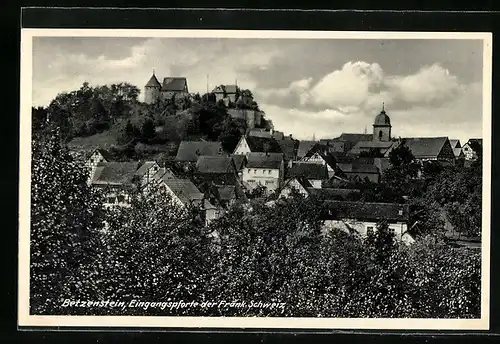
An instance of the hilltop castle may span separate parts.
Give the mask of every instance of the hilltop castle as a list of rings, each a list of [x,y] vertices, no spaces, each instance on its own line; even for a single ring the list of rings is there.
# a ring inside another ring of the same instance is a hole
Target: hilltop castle
[[[163,79],[163,83],[160,83],[153,72],[153,74],[145,86],[145,103],[149,104],[153,103],[159,99],[168,99],[175,95],[176,96],[181,96],[183,97],[189,95],[187,83],[187,79],[184,77],[166,77]]]

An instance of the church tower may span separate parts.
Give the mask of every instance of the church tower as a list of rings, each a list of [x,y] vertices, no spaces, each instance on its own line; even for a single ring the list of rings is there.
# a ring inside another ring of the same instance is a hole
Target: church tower
[[[160,96],[161,92],[161,85],[157,78],[156,77],[154,72],[153,70],[153,74],[150,79],[145,86],[145,100],[144,98],[145,103],[150,104],[154,103]]]
[[[384,103],[382,106],[382,110],[376,117],[373,126],[373,141],[381,141],[386,142],[391,140],[391,125],[389,116],[385,113]]]

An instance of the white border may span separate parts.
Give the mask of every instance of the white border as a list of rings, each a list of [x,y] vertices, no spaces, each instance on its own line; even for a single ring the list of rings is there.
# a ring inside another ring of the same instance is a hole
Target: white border
[[[491,130],[492,66],[492,34],[475,32],[460,33],[456,32],[375,32],[349,31],[343,32],[321,31],[262,31],[230,30],[133,30],[99,29],[21,29],[21,88],[19,203],[19,268],[18,291],[18,326],[123,327],[197,328],[312,329],[382,329],[405,330],[489,330],[490,260]],[[29,272],[30,216],[31,122],[32,90],[32,38],[40,36],[63,37],[166,37],[235,38],[326,39],[468,39],[483,40],[483,204],[481,314],[481,319],[380,319],[338,318],[294,318],[188,317],[121,316],[29,316]]]

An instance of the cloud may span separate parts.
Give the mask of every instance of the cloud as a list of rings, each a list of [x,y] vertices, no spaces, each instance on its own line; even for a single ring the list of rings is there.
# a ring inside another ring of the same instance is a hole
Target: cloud
[[[258,94],[267,102],[283,106],[287,104],[305,109],[321,111],[328,109],[334,109],[344,113],[351,113],[355,114],[361,111],[374,111],[380,108],[383,102],[392,109],[407,109],[416,106],[440,106],[462,95],[466,88],[464,84],[460,83],[459,79],[438,63],[422,67],[417,73],[407,76],[387,75],[378,63],[369,63],[362,61],[344,63],[342,67],[327,74],[314,83],[312,78],[298,80],[281,89],[260,90]]]

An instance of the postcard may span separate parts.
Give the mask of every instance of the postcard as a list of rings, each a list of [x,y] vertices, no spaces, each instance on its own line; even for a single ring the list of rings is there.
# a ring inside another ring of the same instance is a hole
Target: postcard
[[[489,330],[492,33],[420,32],[40,29],[22,29],[20,139],[18,327],[23,328],[138,328],[213,329],[300,329]]]

